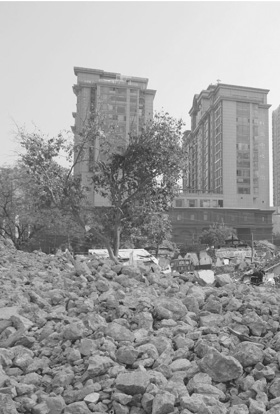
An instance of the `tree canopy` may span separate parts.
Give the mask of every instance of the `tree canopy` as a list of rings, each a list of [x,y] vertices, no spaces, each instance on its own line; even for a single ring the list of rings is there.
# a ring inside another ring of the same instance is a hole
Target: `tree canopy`
[[[201,234],[199,238],[199,242],[202,244],[207,244],[210,246],[222,246],[225,244],[225,240],[232,236],[236,232],[233,228],[225,226],[226,225],[214,223],[208,230],[204,230]]]
[[[62,234],[71,238],[77,233],[78,228],[72,220],[70,215],[63,215],[61,211],[57,208],[51,207],[50,203],[41,187],[23,164],[19,163],[12,167],[4,167],[0,169],[0,232],[2,236],[10,238],[17,249],[28,249],[32,246],[40,247],[41,241],[51,236],[55,239]]]
[[[145,225],[154,215],[167,211],[178,190],[178,182],[184,172],[186,158],[181,143],[183,122],[173,118],[166,113],[155,114],[153,121],[146,125],[138,135],[131,135],[124,146],[114,145],[114,134],[102,131],[102,124],[97,116],[90,119],[88,123],[76,137],[75,144],[71,146],[65,137],[61,135],[50,139],[39,133],[30,133],[20,132],[21,144],[24,150],[21,156],[22,163],[32,175],[38,187],[38,198],[51,209],[57,209],[65,215],[71,215],[73,220],[100,240],[108,250],[111,257],[117,256],[121,241],[121,235],[127,237],[135,231],[135,227]],[[82,177],[72,172],[81,163],[90,163],[91,181],[87,186],[82,181]],[[92,186],[94,192],[107,199],[109,206],[100,208],[93,206],[89,203],[88,190]],[[72,161],[67,169],[58,164],[58,158],[62,151]],[[94,148],[94,159],[90,159],[90,151]]]

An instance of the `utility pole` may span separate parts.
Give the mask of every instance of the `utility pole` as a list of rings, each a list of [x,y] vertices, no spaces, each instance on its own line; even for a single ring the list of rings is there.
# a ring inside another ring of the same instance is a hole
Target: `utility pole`
[[[251,257],[251,264],[253,262],[254,250],[254,244],[253,246],[254,241],[253,237],[253,233],[251,233],[251,241],[252,245],[251,250],[252,248]]]

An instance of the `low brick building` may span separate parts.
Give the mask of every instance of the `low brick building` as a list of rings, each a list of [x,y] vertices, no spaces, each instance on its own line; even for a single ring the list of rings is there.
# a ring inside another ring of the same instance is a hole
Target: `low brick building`
[[[195,244],[203,230],[207,229],[214,223],[222,223],[226,226],[236,229],[237,235],[240,240],[248,242],[255,240],[265,240],[272,241],[272,228],[273,230],[272,218],[273,210],[247,209],[213,208],[180,208],[172,207],[169,211],[169,216],[171,220],[173,231],[173,241],[178,244]]]

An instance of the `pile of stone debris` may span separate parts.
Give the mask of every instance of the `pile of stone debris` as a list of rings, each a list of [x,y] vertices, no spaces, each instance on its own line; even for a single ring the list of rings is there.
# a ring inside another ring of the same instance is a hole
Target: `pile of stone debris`
[[[107,259],[72,257],[68,252],[50,256],[40,252],[28,253],[17,251],[8,243],[0,243],[0,414],[28,413],[35,414],[147,414],[195,414],[278,414],[280,410],[280,290],[234,282],[230,274],[215,275],[215,282],[204,286],[199,285],[194,274],[184,273],[161,274],[159,269],[149,269],[118,265]]]

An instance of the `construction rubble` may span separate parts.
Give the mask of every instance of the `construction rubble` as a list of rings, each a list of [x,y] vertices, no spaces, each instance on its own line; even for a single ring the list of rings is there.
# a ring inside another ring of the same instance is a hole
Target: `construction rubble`
[[[38,251],[30,253],[15,250],[11,242],[1,240],[0,248],[0,414],[28,413],[33,414],[169,414],[264,414],[280,414],[280,289],[271,286],[246,284],[232,277],[231,272],[219,272],[206,281],[196,272],[176,272],[162,273],[158,265],[145,267],[145,263],[137,267],[114,263],[107,258],[71,256],[69,252],[47,255]]]

